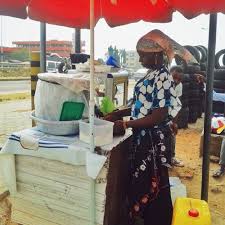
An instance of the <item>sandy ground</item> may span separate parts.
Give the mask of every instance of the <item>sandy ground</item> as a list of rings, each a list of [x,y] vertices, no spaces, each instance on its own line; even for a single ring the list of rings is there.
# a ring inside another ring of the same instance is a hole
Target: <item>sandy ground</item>
[[[197,123],[189,126],[189,128],[184,130],[179,130],[179,133],[177,137],[176,154],[178,158],[182,159],[186,166],[182,168],[176,167],[169,173],[174,176],[179,176],[187,188],[188,197],[200,198],[201,194],[201,186],[202,162],[202,158],[199,158],[199,151],[200,135],[202,130],[203,124],[203,119],[199,119]],[[218,164],[210,163],[209,193],[208,200],[211,213],[212,217],[212,225],[224,225],[225,223],[225,176],[217,180],[211,177],[214,170],[218,167]]]

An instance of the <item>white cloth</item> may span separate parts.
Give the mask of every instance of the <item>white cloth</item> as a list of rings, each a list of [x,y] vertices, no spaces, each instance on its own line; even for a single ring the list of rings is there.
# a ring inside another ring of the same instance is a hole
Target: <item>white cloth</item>
[[[224,102],[225,104],[225,93],[218,93],[214,91],[213,92],[213,101],[217,101]]]
[[[23,130],[22,131],[13,133],[9,138],[5,144],[0,152],[0,154],[4,154],[25,155],[44,158],[52,160],[56,160],[74,165],[86,165],[87,175],[94,179],[97,177],[102,167],[106,161],[106,156],[90,153],[89,149],[89,145],[84,143],[79,140],[78,136],[58,136],[48,135],[39,131],[34,128]]]
[[[81,73],[71,74],[52,73],[42,73],[38,74],[38,77],[43,80],[45,81],[58,83],[59,84],[72,91],[76,93],[79,93],[83,91],[89,91],[90,87],[90,77],[89,73],[83,73],[79,72]]]

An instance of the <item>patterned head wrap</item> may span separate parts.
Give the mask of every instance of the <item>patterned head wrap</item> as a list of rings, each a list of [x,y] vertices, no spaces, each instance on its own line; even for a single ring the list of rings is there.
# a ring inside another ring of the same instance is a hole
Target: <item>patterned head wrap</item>
[[[197,63],[196,59],[182,46],[180,45],[161,31],[156,29],[151,31],[142,37],[138,42],[136,47],[137,51],[146,52],[146,53],[153,52],[159,52],[163,51],[163,52],[168,58],[169,62],[171,62],[175,55],[177,55],[181,57],[186,63]]]

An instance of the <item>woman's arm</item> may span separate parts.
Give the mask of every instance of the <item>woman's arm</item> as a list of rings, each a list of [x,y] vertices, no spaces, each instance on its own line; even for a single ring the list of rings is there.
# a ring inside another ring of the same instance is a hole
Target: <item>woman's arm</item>
[[[159,124],[165,120],[168,114],[168,108],[166,107],[162,108],[160,108],[154,109],[150,115],[146,116],[143,118],[135,120],[130,120],[132,121],[125,122],[125,126],[128,128],[150,128],[154,126]]]
[[[104,117],[104,119],[112,122],[119,120],[122,120],[123,117],[130,116],[131,114],[131,108],[125,108],[127,109],[118,110],[111,113]]]
[[[131,107],[120,110],[114,112],[117,116],[123,118],[121,117],[131,116],[131,108],[129,108]]]

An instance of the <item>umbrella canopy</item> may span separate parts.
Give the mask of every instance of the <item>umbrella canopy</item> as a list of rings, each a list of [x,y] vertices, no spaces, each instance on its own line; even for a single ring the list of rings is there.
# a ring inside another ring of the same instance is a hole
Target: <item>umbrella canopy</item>
[[[173,6],[176,10],[183,14],[186,18],[190,19],[197,16],[201,14],[217,13],[222,12],[220,13],[225,13],[225,1],[223,0],[187,0],[169,0],[169,1]]]
[[[172,19],[172,14],[174,11],[178,11],[188,18],[192,18],[203,13],[225,12],[225,0],[216,1],[214,0],[191,0],[187,1],[183,0],[108,0],[95,0],[94,4],[95,20],[95,24],[101,18],[105,18],[106,21],[111,27],[125,24],[135,22],[142,20],[150,22],[170,22]],[[90,28],[90,12],[90,0],[13,0],[0,0],[0,14],[24,18],[28,17],[26,9],[27,7],[29,17],[32,19],[48,23],[61,25],[71,27]]]
[[[29,1],[30,0],[0,0],[0,15],[4,15],[9,16],[16,17],[24,19],[28,18],[27,17],[27,13],[26,8]]]

